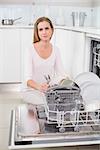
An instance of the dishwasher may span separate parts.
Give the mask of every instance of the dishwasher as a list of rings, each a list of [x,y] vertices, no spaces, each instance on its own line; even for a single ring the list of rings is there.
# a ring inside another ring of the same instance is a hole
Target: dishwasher
[[[94,73],[90,72],[88,73],[84,73],[75,78],[75,82],[69,82],[66,87],[64,84],[59,86],[57,85],[54,86],[49,88],[45,94],[46,98],[46,101],[44,105],[21,104],[14,109],[11,113],[10,129],[9,140],[9,149],[25,149],[51,147],[72,146],[81,145],[100,144],[100,110],[98,106],[99,104],[94,107],[85,107],[87,106],[91,106],[91,101],[89,104],[84,100],[88,98],[87,93],[88,88],[84,91],[84,88],[83,79],[86,87],[90,87],[90,84],[93,78],[95,78],[95,84],[98,90],[99,88],[100,90],[100,80]],[[94,97],[100,101],[99,95],[100,91],[98,91],[97,97]],[[88,86],[86,86],[87,84],[88,82]]]

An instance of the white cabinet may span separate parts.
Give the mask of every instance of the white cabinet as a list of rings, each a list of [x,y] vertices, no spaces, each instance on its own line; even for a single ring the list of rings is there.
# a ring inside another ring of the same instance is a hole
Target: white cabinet
[[[72,60],[71,65],[72,63],[72,73],[73,77],[77,76],[78,74],[84,72],[85,70],[84,63],[85,65],[85,34],[80,32],[72,32],[72,41],[73,49]]]
[[[26,62],[24,61],[27,59],[25,59],[27,56],[27,50],[29,49],[33,42],[33,29],[21,29],[21,80],[23,83],[25,72],[25,68],[24,70]]]
[[[2,80],[3,76],[3,62],[2,64],[3,58],[3,49],[2,36],[2,29],[0,29],[0,82]]]
[[[71,31],[62,29],[56,29],[56,37],[55,44],[59,47],[62,59],[66,73],[72,78],[73,78],[79,74],[79,73],[84,72],[84,68],[85,56],[85,34],[80,32]]]
[[[4,83],[9,82],[9,83],[16,82],[21,82],[21,76],[20,72],[21,68],[21,60],[20,56],[21,58],[20,51],[20,33],[18,29],[3,29],[1,30],[0,31],[0,83]]]
[[[71,33],[73,32],[61,29],[56,29],[56,38],[55,43],[58,48],[59,48],[62,59],[62,60],[65,70],[68,74],[69,75],[71,75],[71,65],[72,57],[72,53],[73,47],[72,49],[73,45],[71,43],[72,39],[71,38]]]

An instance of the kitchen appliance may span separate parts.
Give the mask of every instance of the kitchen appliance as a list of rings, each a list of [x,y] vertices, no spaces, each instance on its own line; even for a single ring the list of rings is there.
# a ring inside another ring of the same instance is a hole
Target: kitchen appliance
[[[31,132],[26,132],[26,124],[30,126],[29,122],[27,121],[27,117],[28,117],[27,113],[30,108],[26,104],[22,104],[12,111],[11,114],[10,132],[9,139],[9,149],[23,149],[49,147],[70,146],[81,145],[96,144],[100,144],[100,109],[92,110],[94,111],[87,110],[85,109],[83,100],[80,93],[81,92],[79,87],[76,83],[72,82],[65,82],[70,84],[65,85],[64,81],[60,86],[56,85],[50,88],[46,93],[46,103],[43,105],[36,105],[34,106],[32,105],[31,109],[34,108],[33,110],[35,111],[38,116],[37,120],[39,121],[40,129],[40,133],[36,134],[30,131]],[[26,123],[25,125],[24,119],[26,119]]]
[[[18,17],[20,18],[12,19],[2,19],[2,25],[13,25],[15,21],[16,21],[22,18],[23,17]]]
[[[90,58],[89,71],[94,72],[100,79],[100,40],[98,39],[93,39],[92,37],[91,42],[90,56]]]

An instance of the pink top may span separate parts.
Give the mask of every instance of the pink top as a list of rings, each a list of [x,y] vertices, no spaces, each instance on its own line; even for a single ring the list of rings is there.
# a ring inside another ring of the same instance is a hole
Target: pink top
[[[64,78],[66,78],[66,76],[62,63],[59,50],[56,46],[52,46],[53,48],[51,55],[47,58],[45,59],[39,56],[39,55],[35,49],[33,45],[32,45],[28,51],[27,52],[25,63],[26,63],[25,66],[25,82],[27,82],[27,80],[31,79],[39,83],[43,83],[47,81],[46,80],[44,76],[45,74],[46,76],[49,75],[51,79],[50,85],[51,83],[51,85],[56,84],[61,80]]]

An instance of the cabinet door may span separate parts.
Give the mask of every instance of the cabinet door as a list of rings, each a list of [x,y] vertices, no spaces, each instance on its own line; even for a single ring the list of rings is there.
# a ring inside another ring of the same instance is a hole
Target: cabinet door
[[[34,33],[33,29],[22,29],[21,32],[21,51],[22,49],[21,54],[21,80],[23,83],[25,72],[25,68],[24,70],[25,67],[25,63],[26,65],[25,59],[27,56],[27,50],[29,49],[33,42],[33,31]]]
[[[58,48],[59,48],[62,60],[65,70],[68,75],[69,75],[73,74],[71,72],[72,57],[73,51],[73,45],[71,43],[72,39],[71,38],[71,33],[73,32],[61,29],[56,29],[56,36],[55,40],[56,42],[55,43]]]
[[[77,32],[61,29],[56,29],[56,38],[55,42],[58,47],[59,47],[62,59],[63,64],[66,72],[71,78],[73,78],[79,74],[80,73],[84,71],[84,60],[85,62],[84,54],[85,38],[85,37],[84,33]]]
[[[20,64],[21,61],[20,57],[21,59],[20,50],[20,34],[18,29],[2,29],[1,34],[2,37],[0,41],[2,46],[1,46],[0,50],[1,56],[1,61],[0,66],[1,70],[0,75],[0,82],[3,83],[17,82],[21,82],[21,78],[20,69],[21,65]]]
[[[0,29],[0,83],[2,81],[3,75],[3,58],[4,60],[3,55],[3,48],[2,35],[2,29]]]
[[[85,71],[85,59],[86,61],[85,54],[85,34],[81,32],[72,32],[72,39],[73,49],[72,60],[71,65],[72,63],[72,73],[73,77],[75,77],[79,74]]]

